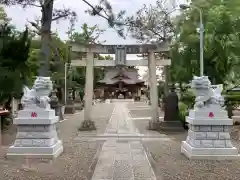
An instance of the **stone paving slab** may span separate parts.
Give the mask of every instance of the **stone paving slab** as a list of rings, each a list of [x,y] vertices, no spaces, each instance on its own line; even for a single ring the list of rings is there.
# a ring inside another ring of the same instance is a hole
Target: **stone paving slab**
[[[106,140],[103,145],[95,170],[93,175],[92,180],[156,180],[154,173],[149,161],[146,153],[142,144],[141,145],[141,140],[146,139],[146,135],[140,134],[132,122],[131,117],[126,107],[126,103],[122,102],[118,103],[114,103],[115,107],[112,115],[107,126],[105,133],[95,136],[91,136],[77,137],[83,140]],[[150,135],[148,138],[150,139],[159,140],[163,138],[168,138],[164,135]]]

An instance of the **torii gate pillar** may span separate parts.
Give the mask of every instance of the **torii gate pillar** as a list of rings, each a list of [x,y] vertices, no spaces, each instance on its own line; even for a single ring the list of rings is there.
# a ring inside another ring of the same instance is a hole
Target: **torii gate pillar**
[[[84,105],[84,120],[91,120],[92,101],[93,99],[93,89],[94,71],[94,53],[92,52],[88,52],[87,55],[87,61],[85,81],[85,88]]]
[[[158,101],[157,84],[156,67],[156,61],[154,51],[150,51],[148,55],[149,67],[148,65],[149,70],[150,92],[151,112],[152,111],[151,115],[151,119],[149,122],[149,127],[147,127],[151,130],[156,130],[157,126],[158,127],[159,122],[159,118]]]

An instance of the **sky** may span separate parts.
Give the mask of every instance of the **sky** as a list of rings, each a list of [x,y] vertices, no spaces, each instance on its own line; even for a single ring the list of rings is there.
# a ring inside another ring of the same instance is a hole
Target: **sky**
[[[61,8],[63,7],[70,8],[76,12],[78,19],[75,27],[76,31],[80,31],[82,23],[86,23],[91,26],[92,26],[97,24],[100,28],[106,30],[102,36],[100,37],[100,41],[106,41],[106,44],[136,44],[136,40],[128,36],[125,40],[117,35],[116,31],[108,27],[107,21],[100,17],[92,17],[84,12],[89,8],[85,3],[80,0],[54,0],[56,1],[54,5],[55,8]],[[23,9],[22,7],[18,6],[13,6],[5,9],[8,15],[12,19],[12,23],[19,29],[24,29],[26,24],[28,24],[28,21],[32,21],[36,18],[40,16],[40,9],[35,7]],[[109,0],[115,13],[121,10],[126,10],[127,15],[132,15],[145,4],[149,5],[150,4],[155,4],[156,0]],[[67,20],[60,20],[59,23],[53,23],[52,27],[52,31],[57,31],[62,39],[67,39],[67,35],[66,32],[68,31],[69,23]],[[88,0],[92,5],[98,4],[99,0]],[[147,68],[140,68],[140,76]],[[126,57],[129,59],[134,59],[137,57],[130,55]],[[172,3],[168,3],[169,7]],[[165,0],[169,2],[170,0]],[[171,0],[173,2],[176,0]],[[183,0],[179,0],[177,2],[181,1]]]

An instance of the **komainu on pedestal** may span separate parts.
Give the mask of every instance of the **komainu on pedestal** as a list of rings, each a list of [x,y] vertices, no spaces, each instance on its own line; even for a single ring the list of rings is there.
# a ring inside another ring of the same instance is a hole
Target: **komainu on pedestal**
[[[59,117],[55,115],[55,111],[51,109],[49,104],[50,100],[49,95],[52,90],[52,82],[50,77],[37,77],[35,81],[32,90],[25,86],[24,89],[24,94],[21,100],[24,108],[18,112],[18,116],[14,120],[14,122],[17,126],[17,132],[16,139],[13,145],[9,149],[7,155],[10,156],[22,156],[28,158],[55,158],[63,152],[62,140],[59,140],[55,124],[59,121]]]
[[[234,147],[231,142],[230,135],[233,123],[232,119],[229,119],[227,113],[224,108],[224,99],[221,94],[223,88],[222,85],[212,85],[207,76],[200,77],[196,77],[192,80],[191,87],[195,92],[196,97],[195,102],[194,109],[189,111],[189,116],[186,117],[186,121],[189,123],[189,127],[188,134],[186,141],[183,141],[181,147],[181,152],[191,159],[201,159],[222,160],[235,159],[240,157],[238,153],[238,149]]]

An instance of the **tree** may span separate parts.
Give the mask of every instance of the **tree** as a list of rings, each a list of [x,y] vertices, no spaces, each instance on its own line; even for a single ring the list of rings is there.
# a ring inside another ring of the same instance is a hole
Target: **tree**
[[[85,23],[81,26],[81,30],[82,31],[78,32],[74,30],[76,29],[72,28],[72,32],[68,32],[70,36],[70,41],[75,43],[84,45],[93,44],[98,44],[103,43],[98,40],[100,36],[105,31],[100,29],[97,25],[95,25],[91,27]],[[82,99],[84,94],[85,78],[85,67],[72,67],[70,76],[72,76],[72,80],[73,82],[72,87],[79,90],[80,95]],[[100,80],[104,77],[104,68],[94,68],[94,86]],[[96,53],[95,53],[93,58],[97,58],[99,60],[111,60],[114,59],[110,56],[101,56],[100,54]],[[81,56],[85,58],[85,53],[82,53]],[[79,53],[78,55],[77,59],[78,57],[79,59]],[[74,54],[71,56],[75,56]]]
[[[28,29],[27,29],[22,33],[21,32],[20,36],[16,36],[9,31],[5,37],[4,38],[4,45],[0,53],[1,58],[0,65],[0,72],[1,70],[0,79],[0,83],[2,84],[6,84],[6,86],[1,86],[0,90],[1,102],[6,102],[7,99],[7,107],[10,107],[10,103],[12,99],[12,97],[17,97],[21,96],[22,90],[22,88],[24,84],[28,84],[28,81],[30,77],[30,70],[27,63],[28,56],[30,48],[30,41],[28,35]]]
[[[131,33],[132,37],[136,39],[141,43],[149,43],[158,44],[162,42],[170,41],[172,38],[174,34],[175,30],[174,24],[171,20],[170,15],[172,11],[165,7],[164,5],[164,1],[160,0],[158,0],[155,5],[143,5],[143,7],[136,12],[133,16],[126,18],[125,22],[126,22],[128,29]],[[169,93],[168,92],[168,67],[166,66],[164,67],[165,77],[165,94]],[[156,55],[159,56],[168,57],[169,55],[165,53],[160,53],[160,52]],[[156,67],[159,68],[161,67]]]
[[[236,70],[236,67],[239,67],[239,44],[240,21],[237,14],[239,10],[239,2],[234,0],[225,1],[215,0],[210,1],[204,0],[193,0],[192,4],[201,8],[203,12],[203,16],[205,29],[204,50],[204,74],[209,76],[214,84],[224,84],[232,72]],[[173,77],[176,72],[181,75],[174,78],[171,80],[189,82],[191,79],[191,75],[199,75],[199,35],[197,30],[199,23],[199,13],[195,8],[191,8],[177,17],[178,21],[176,28],[175,52],[172,63],[170,74]],[[184,69],[180,67],[181,65]]]
[[[57,34],[53,34],[55,35],[51,35],[51,39],[50,48],[51,48],[50,55],[50,68],[49,70],[53,81],[58,91],[57,95],[60,102],[63,101],[63,92],[64,82],[65,84],[64,78],[65,68],[64,68],[67,58],[67,54],[66,49],[67,51],[67,46],[65,42],[64,42],[59,38]],[[39,67],[39,53],[41,46],[41,41],[40,37],[35,37],[35,38],[31,40],[31,50],[27,61],[31,70],[32,76],[33,77],[37,76]],[[31,82],[33,83],[34,78]]]
[[[81,27],[81,32],[76,32],[74,28],[73,27],[72,32],[68,32],[70,36],[69,35],[69,40],[75,42],[79,44],[87,45],[88,44],[99,44],[104,42],[98,42],[99,37],[104,33],[104,30],[100,29],[99,28],[97,25],[95,25],[91,27],[86,24],[88,23],[84,23]]]
[[[22,90],[22,86],[24,83],[28,83],[30,72],[26,60],[28,56],[30,44],[28,29],[23,32],[18,32],[12,24],[11,26],[11,19],[7,15],[3,7],[0,7],[0,19],[5,21],[1,28],[1,35],[0,39],[1,43],[0,50],[0,72],[1,70],[0,78],[0,82],[2,85],[0,88],[0,104],[5,104],[5,107],[10,110],[10,104],[12,100],[12,97],[17,97],[21,95]],[[5,83],[8,86],[4,86]]]
[[[144,4],[142,8],[137,11],[136,14],[130,17],[126,18],[126,24],[128,25],[128,29],[131,33],[131,35],[142,43],[160,43],[167,40],[171,39],[173,35],[174,30],[174,26],[171,20],[170,15],[171,12],[165,7],[163,1],[159,0],[157,0],[155,6],[153,5],[148,5]]]
[[[30,22],[31,25],[36,29],[36,33],[41,36],[41,48],[39,54],[41,62],[39,70],[39,76],[49,76],[50,60],[50,54],[51,46],[50,48],[51,36],[51,25],[53,21],[57,21],[61,19],[65,19],[70,18],[71,22],[75,21],[76,16],[76,12],[69,10],[71,9],[54,9],[54,0],[5,0],[2,2],[6,5],[16,5],[18,4],[23,6],[24,7],[32,6],[37,7],[41,9],[41,19],[36,20],[36,22]]]

